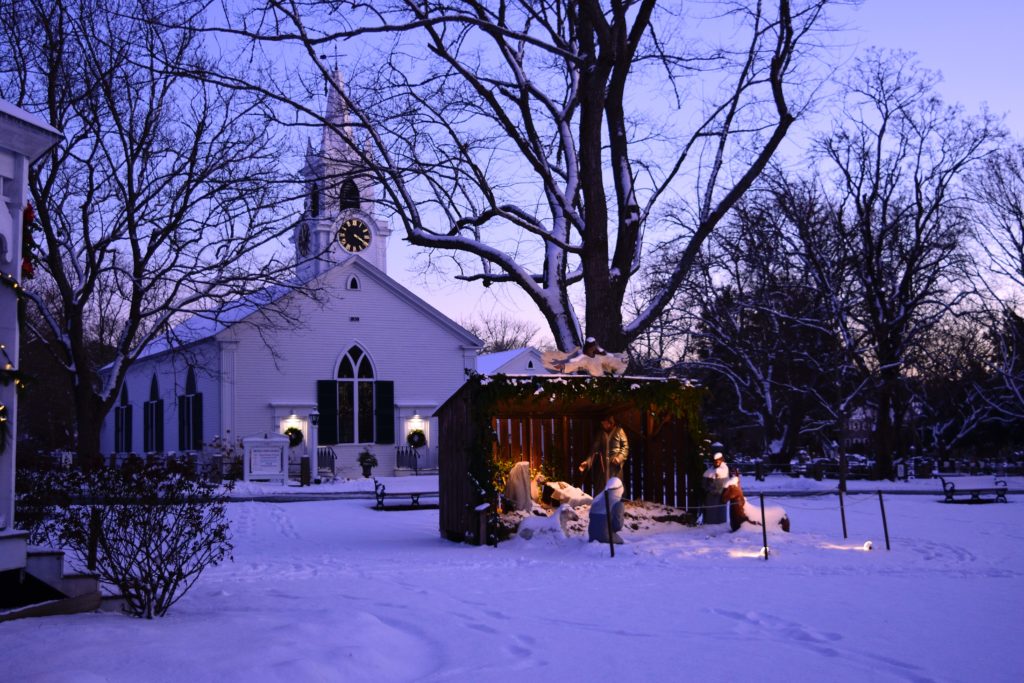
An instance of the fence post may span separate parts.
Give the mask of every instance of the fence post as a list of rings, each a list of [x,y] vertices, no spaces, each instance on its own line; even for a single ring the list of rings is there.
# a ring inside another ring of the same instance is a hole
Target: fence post
[[[87,552],[87,566],[90,571],[95,571],[97,564],[98,545],[101,528],[101,515],[98,505],[93,504],[90,508],[88,545]]]
[[[767,531],[764,502],[764,493],[759,493],[761,512],[761,520],[763,536],[764,558],[767,562],[769,553],[767,541]]]
[[[843,491],[840,488],[839,493],[839,499],[841,514],[843,536],[844,540],[848,538],[846,521],[845,516],[845,511]]]
[[[887,551],[891,550],[885,510],[883,496],[881,489],[878,493],[880,504],[882,519]]]
[[[610,504],[608,490],[606,487],[605,491],[604,500],[607,524],[607,531],[609,538],[610,553],[611,558],[615,558],[614,542],[614,538],[610,513]]]

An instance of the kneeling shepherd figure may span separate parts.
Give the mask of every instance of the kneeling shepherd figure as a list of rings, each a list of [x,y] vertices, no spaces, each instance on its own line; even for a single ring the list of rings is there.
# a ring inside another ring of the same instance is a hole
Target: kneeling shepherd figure
[[[618,477],[613,477],[608,480],[605,490],[595,497],[590,509],[588,529],[589,541],[597,541],[603,543],[609,543],[609,520],[608,513],[610,513],[611,542],[622,545],[623,541],[617,532],[623,528],[624,522],[623,483]]]

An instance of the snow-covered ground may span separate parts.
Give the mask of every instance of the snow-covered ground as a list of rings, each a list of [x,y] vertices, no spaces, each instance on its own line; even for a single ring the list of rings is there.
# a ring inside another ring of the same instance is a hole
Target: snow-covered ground
[[[513,540],[494,548],[459,545],[439,539],[436,510],[379,512],[368,499],[303,502],[241,502],[230,505],[235,544],[234,561],[208,571],[165,619],[146,621],[105,613],[0,622],[0,681],[289,681],[502,681],[512,678],[546,681],[675,681],[701,679],[765,681],[1018,681],[1024,678],[1024,496],[1011,494],[1009,504],[948,505],[937,495],[887,495],[885,501],[893,550],[886,552],[877,495],[847,496],[848,541],[843,539],[836,496],[769,498],[788,509],[793,533],[770,532],[771,559],[760,558],[761,529],[690,528],[669,524],[639,532],[627,530],[613,560],[605,547],[580,538]],[[810,481],[785,478],[778,488],[811,486]],[[918,482],[913,488],[938,490],[937,482]]]

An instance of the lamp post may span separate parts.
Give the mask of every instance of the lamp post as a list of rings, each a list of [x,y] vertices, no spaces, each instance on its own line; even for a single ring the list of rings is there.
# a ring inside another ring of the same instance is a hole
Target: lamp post
[[[311,448],[310,463],[311,461],[311,477],[315,483],[320,483],[318,458],[318,424],[320,415],[315,406],[309,415],[311,425],[310,432],[311,432],[309,441]]]
[[[419,410],[414,410],[414,414],[410,421],[411,432],[418,430],[423,431],[423,421],[418,411]],[[413,457],[414,473],[418,475],[418,466],[420,455],[418,447],[413,446]]]

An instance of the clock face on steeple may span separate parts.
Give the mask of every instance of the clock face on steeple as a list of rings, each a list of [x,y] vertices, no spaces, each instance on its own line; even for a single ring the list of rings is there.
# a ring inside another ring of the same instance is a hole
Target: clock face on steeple
[[[360,220],[352,217],[344,222],[338,232],[337,237],[340,244],[346,251],[353,253],[359,252],[365,249],[369,246],[371,239],[371,232],[368,226]]]

